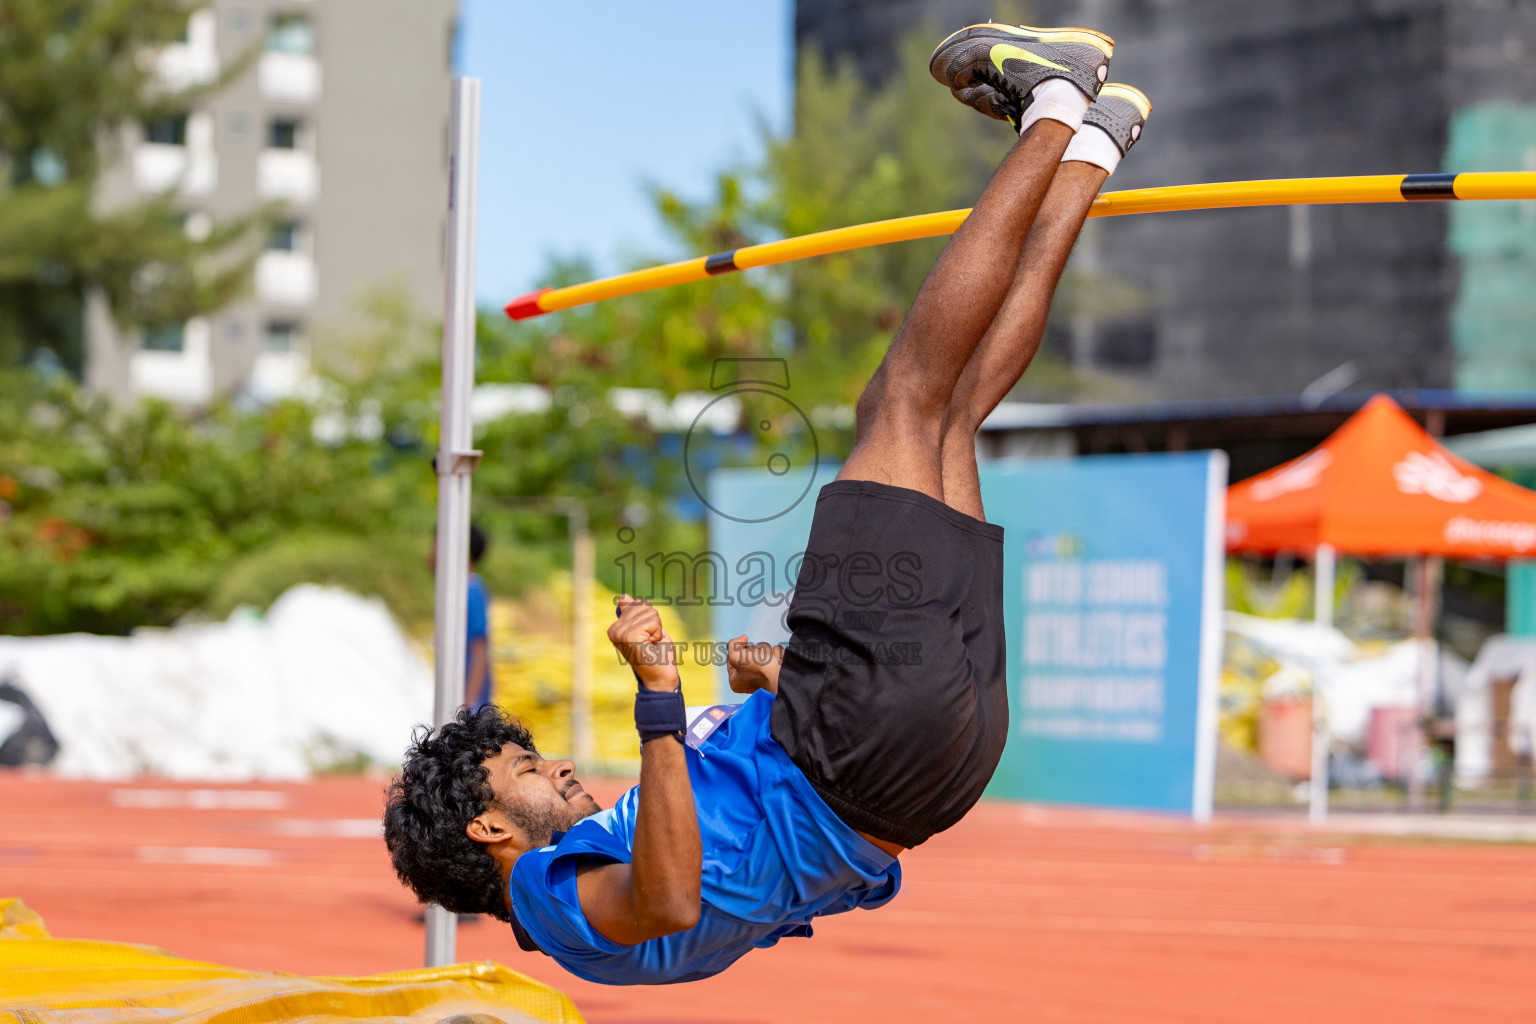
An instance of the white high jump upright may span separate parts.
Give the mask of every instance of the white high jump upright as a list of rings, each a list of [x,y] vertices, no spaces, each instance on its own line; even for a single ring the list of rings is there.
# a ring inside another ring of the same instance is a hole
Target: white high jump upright
[[[475,364],[475,258],[481,82],[473,78],[458,78],[452,83],[445,297],[443,324],[440,442],[434,464],[438,479],[435,615],[435,687],[433,717],[434,728],[450,720],[465,699],[467,604],[471,478],[482,453],[473,449],[470,406]],[[456,915],[434,904],[426,910],[425,966],[451,965],[456,959]]]

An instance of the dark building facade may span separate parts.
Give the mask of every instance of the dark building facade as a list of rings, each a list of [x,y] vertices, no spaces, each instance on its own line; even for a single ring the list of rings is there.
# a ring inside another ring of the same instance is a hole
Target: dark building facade
[[[1057,329],[1056,344],[1079,368],[1123,380],[1147,399],[1207,398],[1345,390],[1460,387],[1473,390],[1536,387],[1536,203],[1417,203],[1263,208],[1136,216],[1091,222],[1073,258],[1077,265],[1136,285],[1147,298],[1139,311],[1115,321],[1078,317]],[[1142,87],[1156,107],[1143,141],[1115,174],[1111,189],[1225,180],[1472,170],[1536,170],[1536,1],[1511,0],[1040,0],[1033,7],[1039,24],[1081,24],[1103,29],[1118,40],[1110,78]],[[949,0],[797,0],[796,43],[854,57],[863,75],[875,82],[892,67],[901,33],[925,23],[951,28],[992,17],[994,4]]]

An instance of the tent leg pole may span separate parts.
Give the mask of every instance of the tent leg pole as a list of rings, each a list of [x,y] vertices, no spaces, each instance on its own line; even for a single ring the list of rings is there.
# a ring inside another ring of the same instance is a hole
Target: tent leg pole
[[[1425,556],[1416,560],[1415,615],[1415,634],[1418,658],[1415,691],[1415,717],[1409,746],[1408,803],[1410,811],[1426,810],[1426,781],[1422,769],[1425,756],[1429,748],[1428,724],[1434,712],[1433,706],[1438,654],[1434,634],[1434,624],[1442,564],[1442,559]]]
[[[1309,819],[1314,826],[1324,824],[1328,813],[1328,763],[1329,733],[1325,708],[1323,677],[1323,663],[1320,658],[1314,669],[1312,701],[1312,733],[1309,799]],[[1332,627],[1334,618],[1334,600],[1336,569],[1336,552],[1331,544],[1318,544],[1315,558],[1315,621],[1319,626]]]

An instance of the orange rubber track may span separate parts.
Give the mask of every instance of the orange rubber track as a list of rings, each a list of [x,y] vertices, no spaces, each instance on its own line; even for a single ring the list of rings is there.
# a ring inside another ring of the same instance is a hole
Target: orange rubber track
[[[1364,1020],[1530,1022],[1536,1014],[1536,846],[1373,841],[1309,832],[1299,820],[1233,818],[1206,829],[1155,817],[983,803],[957,828],[904,857],[905,887],[892,906],[819,921],[815,936],[751,954],[719,978],[680,987],[613,989],[577,981],[541,955],[520,953],[508,928],[487,918],[459,928],[460,959],[495,959],[566,990],[593,1024],[769,1022],[1162,1021],[1316,1024]],[[384,780],[336,777],[302,785],[65,782],[0,774],[0,894],[21,896],[58,936],[143,941],[191,958],[297,973],[371,973],[420,965],[422,932],[413,900],[395,881],[374,828]],[[619,785],[599,782],[592,788],[611,801]]]

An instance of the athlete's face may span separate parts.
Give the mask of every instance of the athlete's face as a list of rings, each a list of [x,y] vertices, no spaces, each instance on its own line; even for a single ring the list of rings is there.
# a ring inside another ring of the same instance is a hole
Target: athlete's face
[[[597,803],[582,787],[575,776],[573,763],[568,760],[547,760],[516,744],[509,743],[497,754],[483,762],[490,774],[489,781],[495,795],[492,811],[499,811],[509,824],[523,835],[530,849],[549,845],[553,831],[566,831],[577,822],[601,809]]]

